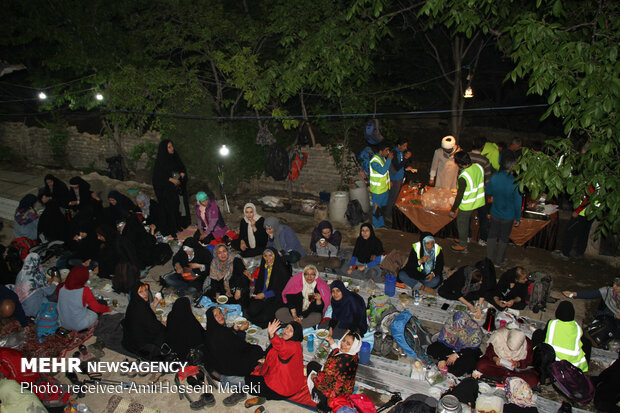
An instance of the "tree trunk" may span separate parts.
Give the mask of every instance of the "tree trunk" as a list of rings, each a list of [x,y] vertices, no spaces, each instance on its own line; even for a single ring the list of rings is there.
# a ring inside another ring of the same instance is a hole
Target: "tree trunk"
[[[308,128],[312,144],[312,146],[316,146],[316,140],[309,120],[304,101],[303,94],[303,88],[300,92],[300,100],[302,111],[303,117],[305,121]]]
[[[458,36],[456,36],[453,41],[452,46],[453,58],[455,71],[453,81],[453,90],[451,102],[451,132],[458,142],[462,124],[463,108],[464,104],[463,97],[462,69],[463,49],[463,40]]]

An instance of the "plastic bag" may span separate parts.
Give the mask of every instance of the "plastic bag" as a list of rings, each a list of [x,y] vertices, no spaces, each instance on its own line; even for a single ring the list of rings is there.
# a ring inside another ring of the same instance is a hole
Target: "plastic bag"
[[[450,209],[454,201],[454,195],[451,189],[447,188],[436,188],[428,188],[426,192],[423,193],[421,197],[421,201],[423,208],[427,210],[446,209]]]
[[[2,337],[0,337],[0,347],[16,349],[21,349],[22,345],[27,341],[26,330],[20,330],[22,331],[15,332]]]

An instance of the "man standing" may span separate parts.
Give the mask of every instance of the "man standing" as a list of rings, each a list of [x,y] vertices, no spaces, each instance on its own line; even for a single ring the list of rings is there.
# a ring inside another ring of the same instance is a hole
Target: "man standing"
[[[452,136],[445,136],[442,140],[441,147],[435,150],[430,171],[429,186],[443,187],[452,189],[456,188],[457,177],[459,168],[454,162],[454,154],[460,149],[456,143],[456,139]]]
[[[392,217],[392,210],[400,192],[403,184],[405,170],[414,173],[418,171],[410,166],[405,166],[411,157],[411,152],[407,150],[408,143],[403,137],[397,142],[397,146],[392,150],[393,154],[393,157],[390,168],[390,174],[391,186],[389,192],[388,204],[386,208],[385,219],[391,221]]]
[[[371,193],[372,203],[372,221],[374,228],[380,228],[385,226],[384,217],[385,213],[384,210],[388,203],[390,184],[390,177],[389,170],[393,156],[394,156],[387,144],[384,142],[379,144],[377,153],[371,158],[369,171],[370,169],[369,189]]]
[[[494,171],[492,166],[488,158],[480,153],[481,152],[486,142],[486,138],[481,136],[474,139],[472,143],[472,150],[469,154],[471,161],[482,166],[484,170],[484,184],[486,186]],[[478,209],[478,216],[480,227],[478,243],[482,246],[487,246],[488,228],[488,207],[486,201],[483,206]]]
[[[484,182],[484,172],[483,167],[475,163],[473,165],[471,159],[467,153],[461,151],[454,154],[454,160],[461,170],[458,177],[458,190],[455,201],[450,212],[451,217],[456,216],[456,210],[460,209],[456,219],[459,238],[459,242],[452,245],[451,249],[458,252],[467,253],[468,234],[472,212],[484,205],[485,201]]]

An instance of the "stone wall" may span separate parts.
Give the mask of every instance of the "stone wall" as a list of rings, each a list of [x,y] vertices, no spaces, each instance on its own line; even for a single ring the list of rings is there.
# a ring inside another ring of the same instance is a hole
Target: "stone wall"
[[[68,136],[66,151],[68,165],[60,165],[53,158],[49,142],[50,132],[47,128],[29,127],[22,123],[16,122],[5,122],[0,124],[0,145],[10,148],[12,153],[24,158],[29,162],[38,165],[80,169],[92,167],[98,170],[108,170],[108,165],[105,159],[117,154],[115,147],[111,139],[102,136],[79,132],[76,127],[71,126],[67,128]],[[123,151],[128,151],[138,144],[143,143],[159,143],[160,137],[158,132],[149,132],[143,136],[123,136]],[[137,169],[143,168],[146,161],[144,154],[140,163],[138,161]]]
[[[338,190],[342,183],[341,175],[335,164],[333,159],[328,149],[320,145],[312,147],[303,147],[302,152],[308,153],[308,161],[301,171],[299,177],[292,184],[292,188],[293,192],[306,193],[313,194],[317,196],[319,192],[324,191],[332,192]],[[288,191],[288,180],[276,181],[270,177],[266,177],[264,173],[260,179],[254,179],[247,183],[241,184],[238,189],[238,194],[247,191],[269,191],[273,190],[280,191]]]

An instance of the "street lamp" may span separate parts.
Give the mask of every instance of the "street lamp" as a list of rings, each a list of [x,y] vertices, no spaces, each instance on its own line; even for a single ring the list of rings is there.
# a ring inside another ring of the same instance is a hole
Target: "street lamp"
[[[95,96],[96,100],[99,101],[103,101],[104,97],[101,93],[97,93]]]
[[[230,149],[224,144],[219,148],[219,154],[221,158],[218,168],[218,179],[220,183],[220,189],[222,194],[224,198],[226,208],[228,213],[230,213],[230,209],[228,201],[224,189],[224,167],[223,160],[228,157],[230,153]]]
[[[38,98],[41,100],[43,100],[47,99],[47,94],[42,91],[38,94]]]

